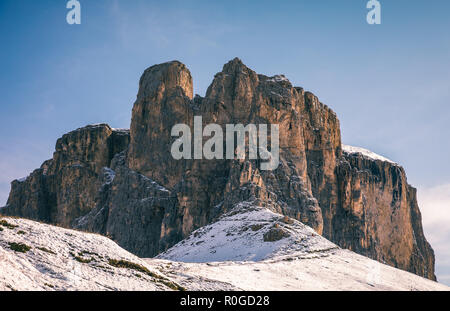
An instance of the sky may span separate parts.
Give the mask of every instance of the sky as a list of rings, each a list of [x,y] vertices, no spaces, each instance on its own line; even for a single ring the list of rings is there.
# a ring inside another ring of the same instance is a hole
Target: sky
[[[450,2],[446,0],[417,0],[381,0],[381,25],[370,25],[366,22],[367,0],[275,1],[169,1],[133,0],[81,0],[81,25],[69,25],[66,21],[66,0],[0,0],[0,206],[6,203],[11,180],[26,176],[52,155],[57,138],[74,129],[93,123],[108,123],[113,127],[128,128],[141,74],[150,65],[178,59],[189,67],[194,80],[194,92],[203,96],[215,73],[221,71],[223,64],[237,56],[256,72],[267,75],[284,74],[292,83],[314,93],[339,115],[344,143],[367,148],[400,163],[406,170],[409,182],[418,189],[426,236],[436,252],[438,280],[450,285],[450,148],[449,137],[450,129]]]

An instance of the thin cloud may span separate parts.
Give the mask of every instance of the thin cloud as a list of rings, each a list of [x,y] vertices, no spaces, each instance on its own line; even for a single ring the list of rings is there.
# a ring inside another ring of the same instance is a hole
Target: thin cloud
[[[434,249],[436,257],[436,273],[440,282],[450,285],[450,199],[450,183],[428,188],[418,188],[418,200],[421,210],[424,229],[426,237]]]
[[[236,25],[216,21],[213,25],[209,24],[204,20],[195,17],[198,12],[180,8],[173,9],[169,12],[160,8],[150,5],[146,2],[139,2],[133,7],[125,7],[120,5],[118,1],[114,1],[110,9],[110,13],[116,22],[116,33],[122,45],[128,48],[141,50],[147,47],[154,47],[160,49],[174,48],[178,49],[182,46],[185,51],[187,50],[194,53],[207,47],[212,48],[220,48],[219,40],[222,36],[226,36],[233,32],[237,31]]]

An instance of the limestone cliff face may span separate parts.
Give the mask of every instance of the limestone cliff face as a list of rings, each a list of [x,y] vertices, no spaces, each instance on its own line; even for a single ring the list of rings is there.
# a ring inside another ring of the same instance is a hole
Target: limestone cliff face
[[[16,216],[43,221],[67,227],[77,218],[89,212],[95,204],[95,199],[101,184],[98,177],[104,168],[109,166],[113,155],[127,147],[129,142],[129,131],[114,131],[107,124],[102,124],[78,129],[65,135],[57,141],[55,151],[52,159],[47,161],[23,181],[13,181],[11,185],[11,191],[6,208],[2,209],[3,214]]]
[[[399,268],[413,272],[434,280],[434,252],[424,237],[421,222],[421,216],[416,199],[416,190],[407,183],[406,175],[402,167],[394,163],[372,159],[356,153],[345,153],[337,169],[339,202],[333,222],[333,240],[343,247]]]
[[[338,198],[338,184],[336,172],[336,168],[338,161],[342,154],[341,147],[341,141],[339,120],[334,112],[325,105],[321,103],[315,95],[309,92],[305,92],[304,97],[302,114],[304,117],[302,121],[303,130],[305,137],[305,152],[307,163],[308,176],[312,186],[312,192],[314,196],[318,200],[322,211],[324,222],[323,235],[329,239],[333,239],[333,235],[334,229],[332,221],[339,205]]]
[[[130,132],[114,131],[108,125],[90,126],[67,134],[58,141],[54,157],[29,176],[25,182],[14,181],[7,207],[1,210],[5,214],[26,217],[100,233],[111,237],[125,248],[141,256],[154,256],[189,235],[192,231],[209,223],[240,202],[249,201],[301,221],[337,244],[391,265],[434,280],[434,254],[424,237],[414,189],[408,185],[403,169],[397,165],[342,151],[339,121],[335,113],[312,94],[292,85],[284,76],[269,77],[255,73],[236,58],[224,65],[223,70],[216,74],[204,97],[193,96],[193,84],[190,72],[184,65],[176,61],[153,66],[146,70],[140,79],[138,95],[133,110]],[[219,124],[224,130],[226,124],[278,124],[280,131],[280,163],[277,169],[270,171],[260,170],[260,160],[173,160],[169,149],[176,138],[171,136],[172,125],[185,123],[193,130],[195,116],[202,116],[204,125],[211,123]]]
[[[181,174],[184,170],[184,162],[174,161],[170,157],[171,127],[178,123],[184,123],[191,124],[193,117],[191,102],[193,87],[191,75],[185,65],[177,61],[153,66],[145,70],[140,80],[138,95],[133,107],[132,118],[130,130],[131,136],[130,148],[127,160],[129,167],[133,170],[140,172],[161,182],[172,186],[181,178]]]

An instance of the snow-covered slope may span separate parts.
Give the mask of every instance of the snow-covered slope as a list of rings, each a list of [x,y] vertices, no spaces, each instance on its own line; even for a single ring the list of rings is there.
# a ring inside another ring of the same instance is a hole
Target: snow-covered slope
[[[201,290],[197,283],[191,283],[192,278],[202,278],[231,285],[237,289],[248,290],[449,290],[449,287],[401,270],[396,269],[339,247],[317,234],[310,228],[295,220],[281,216],[266,209],[248,204],[239,204],[235,209],[220,218],[217,222],[199,229],[186,239],[159,256],[157,258],[182,262],[176,263],[169,261],[160,261],[170,263],[170,268],[162,270],[184,286]],[[156,259],[149,259],[154,263]]]
[[[389,162],[395,164],[397,164],[395,162],[387,158],[373,152],[364,148],[351,146],[342,144],[342,147],[343,151],[349,153],[349,154],[358,153],[364,156],[374,160],[379,160]]]
[[[235,209],[212,224],[195,231],[189,238],[173,247],[157,259],[141,259],[124,250],[108,238],[98,235],[60,228],[23,219],[5,218],[0,219],[0,290],[212,290],[450,290],[446,286],[382,264],[338,247],[315,233],[312,229],[296,221],[251,204],[239,204]],[[187,263],[180,260],[193,262]]]
[[[250,203],[240,203],[229,213],[223,216],[216,222],[201,228],[196,231],[189,237],[158,256],[157,258],[177,261],[190,262],[237,261],[259,261],[276,257],[280,259],[294,254],[305,257],[315,256],[320,253],[324,254],[337,249],[337,246],[319,235],[311,228],[295,220],[270,211],[268,209],[255,206]]]
[[[179,289],[176,284],[172,282],[159,273],[156,269],[144,261],[121,248],[114,242],[103,236],[65,229],[22,219],[2,218],[0,222],[0,290],[162,290]]]
[[[390,267],[364,257],[347,250],[340,249],[327,254],[318,254],[308,257],[294,257],[281,260],[276,259],[257,262],[234,262],[236,261],[205,263],[176,263],[169,261],[160,261],[161,265],[168,263],[168,269],[162,268],[163,272],[169,275],[180,284],[192,290],[203,290],[202,286],[208,285],[209,289],[222,290],[224,283],[235,290],[248,290],[301,291],[305,290],[314,291],[332,290],[347,291],[449,291],[449,287],[401,270]]]

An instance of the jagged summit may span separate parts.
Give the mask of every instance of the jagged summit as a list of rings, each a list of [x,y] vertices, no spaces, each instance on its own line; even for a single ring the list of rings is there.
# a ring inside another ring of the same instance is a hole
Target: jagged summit
[[[193,84],[191,74],[188,68],[182,63],[178,61],[173,61],[151,66],[145,70],[140,79],[139,85],[139,89],[137,97],[137,101],[151,100],[161,92],[167,92],[172,91],[178,87],[180,87],[189,98],[193,98]]]
[[[312,228],[319,234],[341,247],[434,280],[434,252],[424,237],[415,189],[408,184],[403,168],[390,162],[377,160],[360,153],[343,152],[339,121],[335,113],[313,94],[294,86],[282,75],[270,77],[259,75],[236,58],[224,65],[222,72],[216,74],[204,97],[193,98],[192,77],[186,66],[177,61],[155,65],[145,70],[140,80],[138,94],[133,107],[130,131],[115,131],[105,125],[90,127],[64,135],[58,142],[53,158],[46,162],[23,182],[13,182],[7,206],[0,211],[4,214],[25,217],[67,227],[74,227],[110,236],[121,246],[140,256],[150,257],[160,254],[187,237],[194,231],[210,224],[243,202],[251,201],[275,213],[292,218]],[[227,124],[279,124],[280,164],[275,171],[260,171],[257,160],[176,160],[171,157],[170,149],[173,141],[171,130],[175,124],[184,123],[192,129],[194,116],[202,116],[204,124],[214,123],[223,127]]]
[[[222,73],[229,74],[248,73],[249,71],[254,72],[246,66],[238,57],[236,57],[223,65]]]

